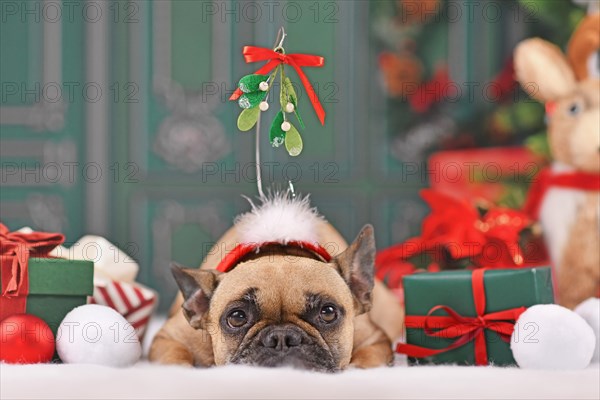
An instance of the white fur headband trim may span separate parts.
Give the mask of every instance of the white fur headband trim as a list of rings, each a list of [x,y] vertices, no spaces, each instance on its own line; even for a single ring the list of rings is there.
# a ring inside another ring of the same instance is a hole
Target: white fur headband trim
[[[243,243],[259,243],[275,242],[286,244],[291,241],[300,241],[318,243],[318,226],[324,219],[315,208],[310,205],[309,196],[302,197],[298,195],[294,198],[289,198],[285,192],[276,192],[261,200],[262,204],[256,205],[249,199],[252,209],[248,212],[237,217],[235,223],[239,241]]]

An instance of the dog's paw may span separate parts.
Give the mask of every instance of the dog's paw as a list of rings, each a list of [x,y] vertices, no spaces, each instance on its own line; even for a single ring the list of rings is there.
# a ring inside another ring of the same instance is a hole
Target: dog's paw
[[[151,362],[169,365],[174,365],[190,367],[194,367],[194,358],[191,352],[187,348],[177,341],[168,338],[156,337],[150,349],[149,358]]]
[[[353,369],[363,369],[380,367],[393,365],[393,354],[391,349],[387,350],[381,346],[369,346],[355,352],[352,357],[349,367]]]

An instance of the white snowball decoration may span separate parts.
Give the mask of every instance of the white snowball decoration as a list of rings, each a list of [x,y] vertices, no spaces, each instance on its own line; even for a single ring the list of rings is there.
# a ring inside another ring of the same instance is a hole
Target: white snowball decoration
[[[584,319],[592,328],[595,334],[596,338],[596,346],[592,360],[592,362],[600,362],[600,298],[590,298],[577,306],[574,311]]]
[[[96,364],[108,366],[121,367],[133,364],[140,358],[142,351],[140,343],[134,329],[118,312],[106,306],[89,304],[75,308],[65,316],[57,332],[56,343],[57,352],[64,363],[75,363]]]
[[[574,369],[582,369],[588,366],[592,357],[595,346],[595,337],[592,329],[583,318],[567,308],[552,304],[531,306],[518,318],[511,340],[511,348],[515,359],[520,368],[565,370]]]

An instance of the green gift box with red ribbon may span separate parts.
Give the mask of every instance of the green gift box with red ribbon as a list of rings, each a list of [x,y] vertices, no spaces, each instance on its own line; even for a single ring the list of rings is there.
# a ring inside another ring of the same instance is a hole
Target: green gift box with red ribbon
[[[516,320],[525,309],[533,305],[554,303],[551,269],[547,267],[536,268],[484,269],[421,273],[405,276],[403,280],[404,287],[406,316],[406,343],[397,345],[397,352],[408,355],[409,364],[514,365],[515,361],[510,348],[510,341]]]
[[[77,261],[50,257],[49,252],[64,242],[63,234],[39,232],[10,232],[7,227],[0,223],[0,321],[14,314],[25,313],[41,317],[49,326],[55,335],[62,320],[69,311],[78,306],[86,304],[88,296],[93,295],[93,261]]]

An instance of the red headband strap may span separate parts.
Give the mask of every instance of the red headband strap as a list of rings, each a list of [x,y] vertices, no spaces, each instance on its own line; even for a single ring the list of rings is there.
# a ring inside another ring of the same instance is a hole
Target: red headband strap
[[[234,268],[241,260],[245,256],[252,252],[258,252],[262,248],[266,246],[276,244],[283,245],[283,243],[275,242],[267,242],[259,244],[253,243],[245,243],[239,244],[223,258],[216,268],[217,271],[223,272],[227,272]],[[308,250],[319,256],[324,262],[329,262],[332,258],[328,251],[320,245],[309,242],[299,241],[290,241],[284,245],[289,246],[296,247]]]

